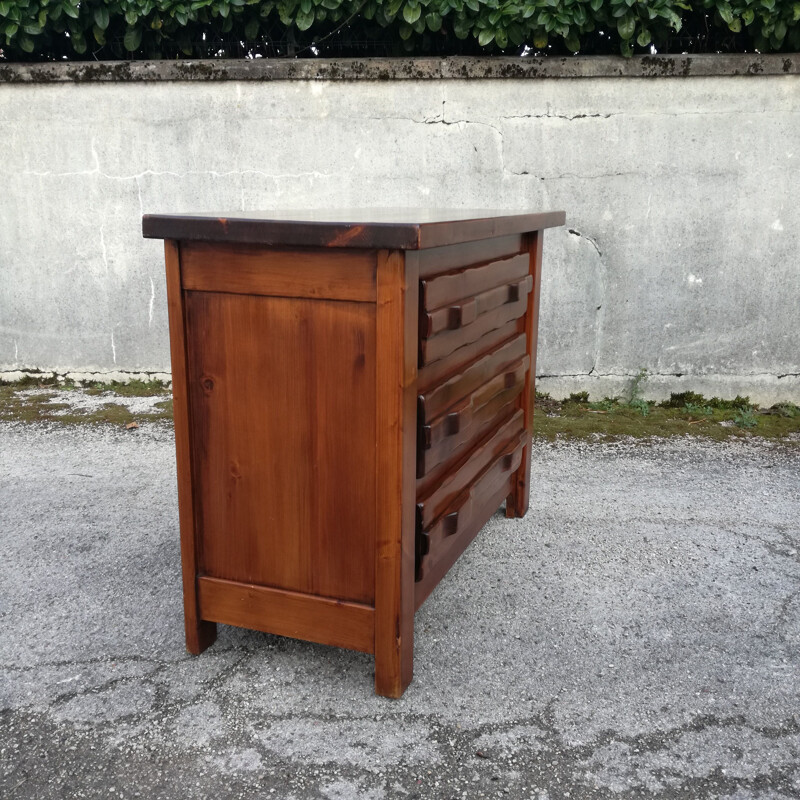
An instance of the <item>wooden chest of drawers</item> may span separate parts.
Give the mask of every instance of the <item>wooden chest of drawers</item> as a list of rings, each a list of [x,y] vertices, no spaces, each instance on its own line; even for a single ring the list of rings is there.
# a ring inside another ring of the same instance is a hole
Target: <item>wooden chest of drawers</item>
[[[521,517],[528,508],[533,389],[543,229],[564,223],[564,213],[380,211],[304,214],[148,215],[142,220],[145,237],[165,239],[187,648],[197,654],[214,642],[218,622],[374,653],[376,693],[398,697],[412,678],[414,612],[504,500],[508,517]]]

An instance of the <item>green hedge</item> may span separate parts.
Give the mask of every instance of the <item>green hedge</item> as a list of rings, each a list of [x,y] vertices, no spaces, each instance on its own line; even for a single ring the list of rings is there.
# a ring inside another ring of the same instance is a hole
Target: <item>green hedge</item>
[[[337,54],[381,55],[396,52],[476,53],[545,53],[650,52],[651,44],[661,52],[737,50],[781,51],[800,50],[800,0],[782,0],[111,0],[0,0],[0,58],[7,60],[101,59],[260,54],[273,55],[327,55],[333,42],[346,43]]]

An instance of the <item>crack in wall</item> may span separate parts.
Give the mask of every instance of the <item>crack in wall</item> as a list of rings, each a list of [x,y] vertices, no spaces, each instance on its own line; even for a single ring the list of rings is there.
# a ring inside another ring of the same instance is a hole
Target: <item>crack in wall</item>
[[[608,284],[607,266],[603,258],[603,254],[595,238],[585,234],[573,228],[569,228],[568,233],[589,242],[596,252],[599,266],[598,272],[600,293],[599,303],[596,308],[595,319],[595,347],[591,369],[587,374],[591,376],[597,374],[597,368],[602,351],[606,314],[606,303]]]

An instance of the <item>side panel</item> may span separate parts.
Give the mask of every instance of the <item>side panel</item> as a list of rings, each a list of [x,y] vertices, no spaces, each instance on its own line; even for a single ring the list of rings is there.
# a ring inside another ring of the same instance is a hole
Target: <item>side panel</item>
[[[375,305],[366,303],[189,291],[185,293],[188,358],[188,393],[191,412],[199,575],[372,605],[374,601],[375,450]]]

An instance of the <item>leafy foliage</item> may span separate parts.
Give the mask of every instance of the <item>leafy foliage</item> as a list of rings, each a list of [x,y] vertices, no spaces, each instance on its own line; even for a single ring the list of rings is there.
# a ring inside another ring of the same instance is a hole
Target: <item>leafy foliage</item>
[[[241,55],[329,55],[332,41],[345,42],[347,54],[380,55],[402,52],[451,54],[537,52],[550,54],[619,52],[629,57],[634,51],[649,52],[652,44],[659,52],[680,51],[750,50],[771,51],[800,49],[800,0],[110,0],[0,0],[0,55],[7,60],[60,60],[64,58],[112,58]]]

